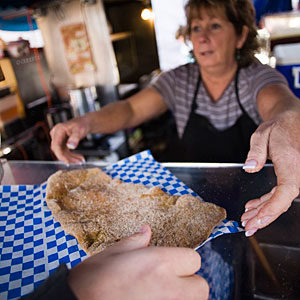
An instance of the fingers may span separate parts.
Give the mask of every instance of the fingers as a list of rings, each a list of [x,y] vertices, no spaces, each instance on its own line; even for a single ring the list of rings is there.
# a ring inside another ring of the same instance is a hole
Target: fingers
[[[84,156],[83,156],[80,154],[72,152],[64,146],[62,147],[57,147],[56,150],[54,145],[53,147],[51,143],[51,149],[54,153],[56,156],[58,160],[63,161],[63,162],[68,164],[70,163],[74,163],[76,164],[84,162]]]
[[[182,285],[181,290],[186,292],[184,294],[184,299],[199,300],[207,300],[209,296],[209,287],[207,282],[205,279],[198,275],[193,275],[191,276],[186,278],[182,278],[180,282]]]
[[[195,273],[200,269],[201,265],[201,257],[197,252],[192,249],[188,248],[163,247],[159,248],[152,247],[149,252],[154,249],[156,257],[157,262],[178,276],[189,276]]]
[[[51,143],[51,149],[58,159],[66,163],[79,163],[84,161],[84,157],[77,153],[72,153],[69,149],[75,149],[77,146],[84,133],[82,129],[76,127],[79,127],[68,123],[59,123],[50,131],[50,135],[52,140]],[[70,142],[69,148],[67,148],[66,143],[68,139],[68,145]]]
[[[69,137],[66,144],[69,149],[76,149],[80,141],[84,136],[84,129],[82,128],[78,128],[75,130],[71,130],[69,133]]]
[[[58,159],[68,164],[71,163],[77,164],[81,164],[81,163],[85,162],[85,160],[84,156],[78,153],[75,153],[68,150],[64,150],[62,154],[61,159]]]
[[[123,239],[119,242],[104,250],[107,254],[117,254],[130,251],[135,250],[146,247],[148,246],[151,238],[151,229],[149,225],[143,225],[138,233],[136,233],[128,237]]]
[[[250,149],[248,153],[246,161],[243,167],[244,170],[249,173],[253,173],[259,171],[264,165],[268,157],[268,151],[269,135],[271,130],[271,126],[269,126],[268,122],[264,122],[266,123],[261,124],[251,137],[250,144]]]
[[[194,250],[189,248],[155,247],[149,247],[147,249],[147,253],[145,253],[143,248],[148,247],[151,238],[151,229],[148,224],[141,227],[140,232],[123,239],[119,242],[104,250],[102,255],[111,255],[125,253],[133,253],[134,261],[138,261],[139,259],[145,262],[147,260],[151,266],[158,266],[165,268],[166,272],[171,272],[178,276],[189,276],[194,274],[200,269],[201,263],[200,255]],[[130,261],[129,257],[127,261]]]
[[[300,162],[299,147],[297,143],[299,134],[298,131],[299,113],[295,120],[295,114],[288,114],[279,115],[274,119],[262,123],[251,137],[251,145],[246,162],[244,166],[245,171],[250,172],[257,172],[262,168],[267,158],[271,159],[273,163],[278,185],[274,190],[258,199],[250,201],[246,204],[247,211],[241,216],[242,223],[245,227],[247,236],[254,234],[257,230],[266,226],[275,220],[290,207],[292,201],[296,198],[299,193],[300,174],[299,167]]]
[[[246,211],[250,211],[249,212],[255,208],[259,207],[262,204],[269,200],[274,193],[276,189],[276,187],[274,187],[269,193],[265,194],[258,199],[256,199],[248,201],[246,205],[245,206]]]
[[[265,227],[271,223],[275,220],[290,207],[291,204],[297,195],[295,195],[296,187],[292,187],[288,185],[280,185],[275,188],[269,193],[263,196],[259,199],[249,201],[246,205],[246,209],[247,211],[243,214],[241,219],[246,230],[246,236],[250,236],[254,234],[257,230]]]

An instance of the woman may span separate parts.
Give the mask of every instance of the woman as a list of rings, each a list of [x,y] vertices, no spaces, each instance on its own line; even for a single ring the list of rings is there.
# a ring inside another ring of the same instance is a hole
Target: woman
[[[164,100],[175,114],[177,126],[177,133],[170,146],[171,151],[168,160],[175,161],[233,162],[244,162],[249,151],[250,137],[261,120],[255,102],[259,90],[267,84],[280,82],[285,83],[284,79],[270,68],[265,68],[254,60],[254,52],[257,48],[256,32],[253,22],[253,10],[251,4],[241,0],[240,4],[249,4],[243,7],[234,6],[232,1],[204,1],[191,1],[186,5],[187,26],[187,37],[191,40],[196,63],[179,67],[162,75],[158,81],[151,86],[162,95]],[[256,75],[258,71],[269,76],[267,82],[261,82],[260,78]],[[247,15],[247,11],[252,13]],[[249,78],[253,79],[249,83]]]
[[[247,210],[242,217],[247,236],[254,234],[256,230],[269,224],[288,208],[299,192],[300,176],[300,102],[290,91],[284,78],[270,67],[261,65],[254,57],[254,52],[257,48],[254,9],[250,0],[191,0],[186,4],[187,34],[193,45],[196,63],[183,66],[162,74],[157,81],[127,100],[108,105],[99,111],[90,113],[82,117],[55,126],[51,131],[53,151],[60,160],[74,163],[82,161],[84,157],[69,151],[77,146],[79,141],[89,133],[99,132],[104,133],[111,133],[119,130],[136,126],[161,114],[170,109],[176,118],[177,136],[173,139],[172,148],[176,160],[200,161],[239,162],[246,160],[244,168],[247,172],[256,172],[260,170],[268,158],[272,159],[278,179],[278,186],[269,193],[258,199],[246,203]],[[249,152],[250,135],[251,145]]]

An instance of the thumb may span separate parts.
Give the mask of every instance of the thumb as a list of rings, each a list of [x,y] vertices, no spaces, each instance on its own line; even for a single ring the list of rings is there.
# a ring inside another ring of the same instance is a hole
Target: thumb
[[[85,137],[88,134],[89,130],[88,126],[83,122],[84,118],[83,120],[79,119],[79,121],[74,121],[74,122],[69,125],[71,125],[68,129],[68,135],[69,137],[67,143],[67,147],[70,149],[75,149],[78,145],[81,139]]]
[[[68,148],[72,150],[77,148],[78,145],[81,139],[81,137],[79,133],[77,132],[72,132],[67,141],[67,144],[66,144]]]
[[[246,172],[251,173],[257,172],[262,169],[268,157],[268,148],[269,138],[271,127],[266,124],[261,124],[263,125],[259,126],[257,130],[252,134],[250,142],[250,149],[248,153],[247,158],[243,167],[243,168]],[[266,125],[268,126],[263,126]]]
[[[123,252],[127,252],[129,251],[138,249],[143,248],[148,246],[151,238],[151,229],[149,225],[143,225],[138,232],[130,236],[123,239],[117,243],[106,249],[106,250],[110,252],[110,254],[115,254]]]

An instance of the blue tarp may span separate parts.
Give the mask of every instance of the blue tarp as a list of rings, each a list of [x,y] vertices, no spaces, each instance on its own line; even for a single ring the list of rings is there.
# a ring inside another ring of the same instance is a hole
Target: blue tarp
[[[291,0],[252,0],[255,7],[257,24],[258,24],[262,16],[266,14],[288,11],[292,10],[292,7]]]
[[[21,17],[15,18],[11,20],[2,20],[4,19],[0,17],[0,30],[11,31],[27,31],[31,30],[31,29],[27,21],[27,17],[25,16],[23,17]],[[37,27],[36,22],[32,19],[33,28],[34,30],[38,28]]]
[[[29,25],[27,20],[27,16],[22,16],[14,17],[7,13],[6,14],[6,10],[1,10],[0,8],[0,30],[11,31],[28,31],[32,29]],[[32,18],[31,17],[33,29],[37,29],[37,25],[34,19]],[[7,10],[7,11],[11,11],[12,9]]]

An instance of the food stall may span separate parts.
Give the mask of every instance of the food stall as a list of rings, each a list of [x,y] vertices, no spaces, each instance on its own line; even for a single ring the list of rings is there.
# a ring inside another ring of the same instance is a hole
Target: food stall
[[[300,273],[300,239],[297,233],[300,229],[299,219],[300,215],[300,202],[297,198],[290,209],[276,221],[250,238],[246,238],[243,232],[222,235],[208,242],[203,250],[203,256],[202,267],[208,270],[218,270],[209,274],[209,279],[216,289],[213,293],[225,292],[220,288],[226,286],[228,294],[228,299],[299,299],[300,295],[299,283]],[[24,231],[24,224],[10,221],[10,213],[7,209],[6,203],[2,201],[0,207],[0,242],[2,250],[0,264],[0,295],[13,299],[41,282],[53,268],[57,267],[60,262],[65,261],[69,267],[76,265],[85,257],[85,253],[79,249],[75,239],[68,235],[64,234],[59,225],[53,222],[53,218],[47,211],[44,216],[38,219],[38,224],[52,224],[56,229],[56,237],[49,231],[38,241],[34,241],[36,247],[33,254],[28,243],[21,246],[25,239],[30,240],[34,228],[27,227],[27,232],[17,240],[13,238],[15,245],[9,244],[11,230]],[[225,208],[227,212],[227,219],[238,221],[244,209],[244,205],[248,200],[258,197],[271,190],[276,183],[273,166],[268,164],[258,174],[249,174],[244,172],[240,164],[169,163],[168,163],[158,164],[164,170],[169,171],[179,179],[175,184],[179,192],[178,184],[184,184],[205,200],[212,202]],[[13,201],[16,196],[25,199],[26,189],[29,195],[34,188],[41,188],[49,176],[59,170],[67,170],[92,167],[107,168],[106,164],[97,162],[80,165],[66,165],[60,162],[35,161],[8,161],[2,160],[2,193],[15,190],[8,195],[14,196],[6,201]],[[33,210],[33,219],[46,209],[42,197],[38,206]],[[11,265],[12,255],[23,256],[25,251],[30,252],[25,255],[21,264]],[[46,262],[41,265],[37,265],[31,259],[35,257],[44,258]],[[68,244],[68,253],[60,256],[64,248],[63,238]],[[19,284],[19,288],[10,290],[8,282]],[[26,213],[26,204],[17,210],[22,216],[22,209]],[[5,268],[4,263],[9,268],[20,268],[14,272]],[[22,274],[26,274],[25,279],[17,278]],[[53,240],[46,242],[47,237]],[[43,254],[39,253],[42,246]],[[160,179],[161,184],[166,182]]]
[[[257,198],[270,191],[277,184],[273,166],[267,163],[259,173],[250,174],[243,171],[242,164],[206,163],[159,163],[154,160],[150,152],[142,152],[120,161],[109,164],[103,161],[88,161],[80,165],[66,164],[48,159],[28,160],[20,160],[0,159],[0,299],[16,299],[29,293],[40,285],[62,263],[66,263],[69,269],[83,261],[87,256],[74,237],[65,233],[59,222],[55,220],[46,204],[45,198],[47,178],[57,171],[92,168],[99,168],[132,182],[142,182],[148,186],[157,186],[175,195],[190,193],[206,201],[214,203],[226,209],[229,226],[218,226],[210,238],[199,250],[202,260],[202,266],[199,272],[210,284],[210,299],[235,300],[270,299],[286,299],[293,300],[300,299],[300,235],[300,199],[295,199],[290,209],[269,226],[259,231],[252,237],[247,239],[239,221],[247,201]],[[98,56],[98,62],[93,54],[100,48],[99,43],[100,35],[92,34],[93,38],[88,35],[91,29],[104,29],[114,68],[107,67],[110,71],[109,94],[114,96],[114,88],[118,81],[116,66],[116,58],[113,54],[123,41],[129,42],[132,49],[131,56],[122,62],[126,72],[127,59],[131,65],[136,60],[134,33],[125,31],[121,34],[111,34],[105,26],[93,26],[92,20],[97,20],[93,5],[97,2],[103,13],[103,8],[99,1],[81,1],[86,4],[83,11],[93,17],[85,28],[82,23],[71,24],[74,10],[79,14],[81,9],[65,10],[65,19],[61,18],[59,23],[56,18],[63,16],[50,8],[47,15],[41,9],[39,17],[40,27],[47,31],[50,27],[53,32],[46,32],[49,39],[47,45],[60,53],[66,54],[63,58],[48,49],[45,53],[50,63],[50,69],[55,70],[57,85],[67,79],[74,79],[75,87],[68,92],[78,115],[99,109],[94,103],[96,98],[92,92],[98,91],[104,77],[103,67],[107,65],[106,55]],[[142,169],[137,171],[132,167],[123,169],[133,161],[139,161]],[[49,110],[48,116],[53,119],[66,109],[63,105],[63,110]],[[114,16],[114,1],[107,1],[106,8]],[[4,155],[12,149],[8,143],[0,151]],[[91,83],[84,85],[86,77],[82,73],[87,73]],[[68,76],[61,77],[63,66]],[[36,152],[46,154],[46,150],[39,151],[35,143]],[[82,54],[88,59],[81,63]],[[76,43],[78,48],[75,54],[73,47]],[[80,112],[87,105],[93,107]],[[87,50],[81,53],[83,43]],[[72,1],[65,1],[67,5],[73,5]],[[57,36],[62,40],[57,45]],[[29,107],[34,106],[30,100]],[[44,103],[47,97],[42,96]]]

